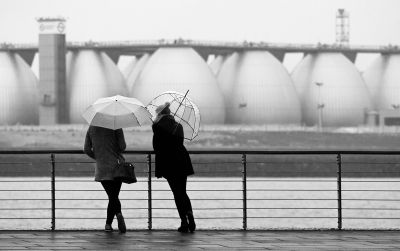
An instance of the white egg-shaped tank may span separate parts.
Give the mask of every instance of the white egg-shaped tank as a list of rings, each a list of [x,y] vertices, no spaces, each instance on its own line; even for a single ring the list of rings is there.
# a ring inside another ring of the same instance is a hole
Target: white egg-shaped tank
[[[95,101],[100,98],[119,94],[120,95],[127,96],[128,94],[123,75],[114,63],[105,53],[94,50],[81,50],[68,55],[67,53],[67,100],[69,101],[70,123],[84,123],[84,120],[81,115],[86,108]]]
[[[175,91],[184,93],[189,89],[189,96],[192,100],[198,106],[200,111],[202,124],[223,124],[225,117],[225,110],[223,98],[214,75],[204,60],[191,48],[159,48],[149,59],[146,64],[133,87],[132,92],[132,96],[137,98],[147,105],[153,98],[166,91]]]
[[[381,55],[364,71],[363,76],[366,83],[371,94],[372,99],[375,105],[375,109],[379,110],[383,110],[392,109],[400,104],[400,54],[392,54],[390,55]]]
[[[270,53],[266,51],[247,51],[239,53],[234,53],[228,58],[222,66],[218,75],[218,80],[226,102],[226,122],[236,124],[300,124],[301,115],[299,98],[298,97],[293,83],[288,72],[280,62]]]
[[[307,54],[300,63],[295,68],[292,74],[292,78],[299,94],[302,107],[302,122],[309,126],[318,124],[320,118],[323,126],[331,127],[350,126],[356,126],[364,123],[366,111],[370,110],[372,106],[370,95],[360,73],[352,62],[347,59],[343,54],[339,53],[325,53]]]
[[[215,75],[218,75],[219,71],[220,70],[223,63],[226,60],[227,56],[221,55],[217,55],[214,59],[209,65],[210,68]]]
[[[117,65],[120,70],[125,78],[126,79],[131,71],[133,70],[137,62],[137,60],[136,56],[128,56],[130,57],[124,56],[120,56]]]
[[[140,57],[137,61],[135,65],[128,74],[127,76],[127,80],[126,81],[129,94],[132,96],[132,89],[139,75],[142,71],[148,60],[150,56],[150,54],[148,53],[146,53]]]
[[[16,53],[1,51],[0,54],[0,89],[1,87],[0,96],[0,124],[12,125],[17,124],[38,124],[39,120],[39,104],[38,81],[37,77],[36,77],[28,64]]]

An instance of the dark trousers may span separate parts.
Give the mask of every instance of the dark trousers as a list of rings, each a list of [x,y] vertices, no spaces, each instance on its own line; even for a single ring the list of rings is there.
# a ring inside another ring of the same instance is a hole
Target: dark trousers
[[[180,217],[182,222],[187,223],[187,217],[186,217],[188,212],[192,212],[192,207],[191,202],[186,192],[187,176],[182,176],[184,177],[175,177],[167,178],[168,183],[173,193],[176,206]]]
[[[116,181],[109,180],[105,181],[101,181],[101,183],[108,196],[108,198],[107,217],[106,224],[111,224],[113,221],[114,217],[116,214],[121,213],[121,204],[118,196],[121,188],[122,182],[120,181]]]

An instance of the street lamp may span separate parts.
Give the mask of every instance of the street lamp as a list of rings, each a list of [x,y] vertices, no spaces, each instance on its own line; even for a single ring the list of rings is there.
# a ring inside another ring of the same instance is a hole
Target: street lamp
[[[325,105],[325,104],[322,103],[321,96],[321,89],[323,85],[323,83],[321,82],[316,82],[315,84],[317,85],[318,89],[318,101],[317,106],[318,124],[318,128],[320,132],[322,131],[323,119],[323,109]]]

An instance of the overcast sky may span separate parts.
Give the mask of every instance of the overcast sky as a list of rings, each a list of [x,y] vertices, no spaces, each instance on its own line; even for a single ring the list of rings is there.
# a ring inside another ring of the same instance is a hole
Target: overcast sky
[[[131,0],[0,0],[0,42],[28,43],[37,42],[38,32],[37,17],[47,17],[62,16],[67,18],[67,41],[73,41],[134,40],[138,39],[181,38],[208,40],[231,40],[240,41],[244,40],[297,43],[315,43],[319,42],[330,43],[335,41],[335,15],[338,8],[345,8],[350,14],[350,44],[400,44],[400,0],[394,0],[145,0],[141,1]]]

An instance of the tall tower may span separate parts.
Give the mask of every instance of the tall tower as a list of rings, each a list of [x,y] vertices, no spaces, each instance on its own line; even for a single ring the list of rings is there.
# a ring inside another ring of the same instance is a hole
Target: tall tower
[[[66,96],[66,41],[64,32],[65,30],[65,18],[39,18],[37,20],[39,24],[39,90],[40,96],[39,123],[42,125],[49,125],[69,122],[67,101]]]
[[[344,9],[338,9],[337,13],[336,14],[336,43],[342,45],[348,45],[349,43],[349,13]]]

